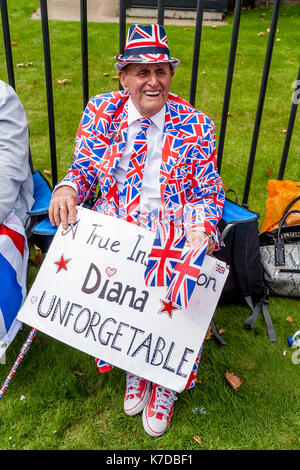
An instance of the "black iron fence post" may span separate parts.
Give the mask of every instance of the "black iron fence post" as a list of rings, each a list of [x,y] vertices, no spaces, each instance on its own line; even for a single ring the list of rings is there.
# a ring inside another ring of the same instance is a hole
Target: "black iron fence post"
[[[190,96],[189,101],[194,107],[195,103],[196,89],[197,85],[198,69],[200,49],[201,37],[202,30],[203,12],[205,0],[198,0],[197,5],[196,22],[195,33],[194,44],[193,59],[190,90]]]
[[[288,126],[282,154],[280,167],[278,176],[278,180],[283,180],[286,165],[289,149],[292,136],[294,124],[296,116],[299,101],[300,93],[300,64],[299,66],[297,80],[295,84],[295,90],[293,94],[290,114]]]
[[[274,0],[274,3],[272,15],[269,35],[266,54],[265,59],[263,73],[261,83],[254,128],[251,147],[249,158],[248,167],[245,184],[242,204],[247,207],[248,200],[254,164],[255,157],[259,134],[260,127],[263,108],[265,96],[267,85],[267,81],[269,76],[269,72],[271,61],[273,48],[276,32],[278,18],[279,14],[280,0]]]
[[[126,0],[120,0],[119,3],[119,54],[123,54],[124,53],[126,38]],[[120,82],[119,83],[119,90],[123,90],[123,88]]]
[[[12,52],[11,48],[10,33],[8,15],[7,8],[7,4],[6,0],[0,0],[1,11],[2,25],[4,41],[6,61],[8,78],[8,82],[15,90],[15,83],[13,63]]]
[[[81,46],[82,68],[82,80],[83,102],[83,108],[85,108],[89,98],[89,91],[88,68],[88,49],[87,26],[87,0],[80,0],[80,11],[81,33]]]
[[[53,96],[51,64],[50,49],[49,32],[48,21],[47,0],[40,0],[41,20],[42,25],[43,41],[44,56],[45,70],[46,90],[47,94],[48,116],[49,135],[50,145],[51,164],[52,170],[52,181],[53,187],[57,184],[57,172],[56,149],[55,129],[54,118]]]
[[[158,7],[157,20],[157,24],[162,25],[164,25],[164,12],[165,4],[164,0],[158,0]]]
[[[228,115],[229,106],[234,68],[236,53],[239,30],[241,11],[241,0],[236,0],[234,14],[234,20],[232,34],[228,66],[227,74],[224,97],[222,115],[220,129],[218,148],[217,165],[219,173],[221,173],[222,160],[226,130]]]

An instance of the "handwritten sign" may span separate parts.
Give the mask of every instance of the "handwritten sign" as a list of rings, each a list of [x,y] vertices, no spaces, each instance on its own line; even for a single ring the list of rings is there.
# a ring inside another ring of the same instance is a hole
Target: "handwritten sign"
[[[144,277],[148,255],[153,245],[154,233],[133,224],[79,207],[78,212],[78,222],[67,230],[59,228],[25,302],[18,315],[19,320],[73,347],[118,367],[179,392],[184,389],[213,314],[227,275],[226,266],[210,256],[206,256],[197,284],[187,308],[180,308],[173,303],[166,301],[166,287],[146,287]]]

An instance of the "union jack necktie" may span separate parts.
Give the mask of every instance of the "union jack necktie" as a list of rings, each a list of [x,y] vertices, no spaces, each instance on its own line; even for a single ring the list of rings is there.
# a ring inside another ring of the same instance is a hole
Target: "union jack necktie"
[[[121,193],[121,200],[125,207],[122,207],[120,212],[124,214],[125,220],[137,224],[138,211],[140,199],[140,195],[146,159],[147,149],[147,142],[146,138],[147,130],[152,122],[150,118],[140,119],[141,126],[141,130],[137,135],[134,144],[127,171],[123,189]]]

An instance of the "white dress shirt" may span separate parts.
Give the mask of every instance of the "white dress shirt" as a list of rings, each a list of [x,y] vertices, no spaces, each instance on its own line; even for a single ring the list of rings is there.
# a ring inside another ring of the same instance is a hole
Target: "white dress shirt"
[[[147,153],[141,189],[140,200],[140,210],[148,211],[161,205],[159,176],[160,172],[162,147],[163,143],[163,132],[165,120],[165,106],[161,110],[150,118],[152,122],[147,131]],[[127,102],[128,108],[128,128],[126,144],[121,158],[114,174],[117,183],[119,195],[123,189],[129,162],[133,149],[134,142],[137,135],[141,130],[141,125],[139,121],[142,117],[134,105],[130,97]]]

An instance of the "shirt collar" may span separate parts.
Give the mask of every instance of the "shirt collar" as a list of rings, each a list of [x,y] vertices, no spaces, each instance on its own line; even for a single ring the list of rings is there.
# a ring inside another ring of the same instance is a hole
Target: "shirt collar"
[[[128,127],[131,124],[135,121],[142,118],[141,114],[139,112],[133,103],[131,97],[129,97],[128,102]],[[152,116],[151,117],[152,122],[157,126],[159,130],[163,131],[165,122],[165,114],[166,110],[164,105],[163,108],[157,113]]]

